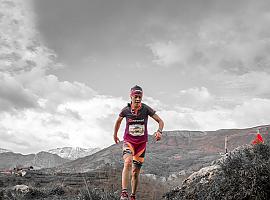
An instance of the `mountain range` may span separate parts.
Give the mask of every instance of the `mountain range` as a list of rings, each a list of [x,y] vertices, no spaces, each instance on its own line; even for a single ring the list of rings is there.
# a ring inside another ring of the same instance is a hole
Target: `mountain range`
[[[78,147],[75,148],[71,147],[65,147],[61,148],[58,148],[40,152],[36,154],[32,154],[24,155],[19,153],[15,153],[9,150],[4,149],[0,148],[0,169],[11,169],[19,166],[20,167],[28,167],[33,165],[34,169],[49,168],[54,167],[78,158],[90,155],[100,150],[100,148],[92,148],[86,149]]]
[[[209,165],[213,160],[217,159],[226,152],[224,142],[226,137],[228,153],[235,148],[244,144],[250,144],[255,137],[258,129],[264,138],[269,137],[269,125],[250,128],[242,129],[223,129],[215,131],[164,131],[162,140],[157,143],[150,134],[147,147],[145,163],[142,169],[142,174],[161,177],[173,180],[179,180],[179,177],[185,177],[205,166]],[[122,157],[122,142],[98,151],[98,149],[89,149],[77,148],[73,149],[69,147],[53,149],[46,152],[41,152],[37,154],[31,154],[27,155],[17,154],[10,152],[0,153],[0,169],[11,167],[18,165],[31,165],[37,168],[52,168],[47,171],[71,173],[95,171],[104,167],[109,166],[116,169],[121,168],[123,164]],[[86,153],[93,153],[90,156]]]
[[[101,150],[101,148],[88,148],[88,149],[77,147],[62,147],[64,148],[59,148],[48,150],[49,153],[56,154],[61,157],[67,159],[71,160],[75,160],[79,158],[94,154],[95,153]]]
[[[170,188],[180,187],[185,179],[195,172],[216,162],[216,159],[225,158],[225,146],[224,141],[227,140],[227,149],[228,157],[232,156],[234,148],[247,144],[251,144],[259,130],[266,144],[270,142],[269,132],[270,126],[267,125],[243,129],[225,129],[214,131],[164,131],[162,141],[156,142],[150,134],[147,149],[145,162],[142,168],[141,182],[141,186],[138,192],[138,198],[143,200],[152,199],[160,199],[164,193],[170,191]],[[66,159],[61,164],[62,158],[57,155],[46,152],[38,153],[35,160],[36,162],[34,166],[48,165],[51,168],[39,167],[43,169],[30,171],[26,173],[25,177],[14,176],[12,179],[4,173],[0,174],[0,187],[2,182],[2,186],[6,187],[10,187],[18,183],[40,187],[47,188],[52,185],[61,185],[66,188],[80,189],[84,187],[88,184],[94,189],[99,188],[103,191],[111,192],[119,194],[121,186],[121,171],[123,166],[122,153],[122,143],[118,143],[90,155],[72,161]],[[12,152],[0,153],[0,165],[7,164],[11,165],[25,163],[33,166],[33,154],[27,155],[20,154],[15,156]],[[58,163],[50,162],[54,158]]]
[[[269,125],[243,129],[225,129],[214,131],[164,131],[162,141],[156,142],[150,135],[147,147],[145,162],[142,169],[142,174],[160,177],[165,177],[165,179],[170,179],[172,183],[174,180],[181,181],[181,178],[186,178],[187,176],[203,167],[208,166],[213,161],[225,154],[225,138],[227,138],[227,147],[228,153],[237,147],[246,144],[250,144],[259,129],[263,138],[269,138]],[[117,169],[123,167],[122,154],[122,142],[111,146],[89,156],[83,157],[51,169],[49,170],[60,172],[72,173],[93,171],[101,169],[106,166]]]
[[[32,166],[35,169],[48,168],[57,166],[69,161],[70,160],[64,159],[62,158],[57,155],[46,152],[40,152],[36,154],[32,154],[24,155],[19,153],[7,152],[3,152],[5,153],[0,153],[0,169],[4,170],[16,168],[28,167]]]
[[[0,153],[11,152],[10,150],[0,148]]]

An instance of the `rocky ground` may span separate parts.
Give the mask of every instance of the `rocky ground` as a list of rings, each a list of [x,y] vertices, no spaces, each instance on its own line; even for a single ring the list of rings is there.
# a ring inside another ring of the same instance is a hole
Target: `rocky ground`
[[[8,175],[0,174],[0,200],[5,199],[28,200],[32,199],[49,200],[54,200],[58,199],[65,200],[110,200],[119,199],[121,186],[121,170],[113,169],[108,166],[102,170],[84,173],[61,173],[49,174],[41,170],[35,171],[28,171],[25,176]],[[141,176],[141,182],[138,191],[138,199],[143,200],[156,199],[160,199],[162,196],[168,189],[163,183],[145,176]]]
[[[167,193],[164,197],[164,199],[171,200],[183,200],[192,199],[203,200],[207,199],[212,200],[216,199],[249,200],[249,199],[264,200],[270,199],[270,146],[267,144],[258,144],[253,146],[249,145],[243,146],[236,149],[228,155],[218,160],[208,167],[202,169],[192,175],[184,181],[183,185]]]
[[[238,147],[248,143],[254,138],[254,133],[258,127],[249,129],[237,130],[221,130],[213,132],[172,132],[164,133],[164,137],[162,141],[158,143],[150,141],[148,145],[147,155],[145,164],[142,169],[141,181],[138,191],[138,199],[143,200],[154,200],[163,198],[172,200],[185,199],[269,199],[270,181],[270,150],[269,143],[249,146]],[[78,159],[55,168],[28,171],[24,177],[14,175],[0,174],[0,199],[16,199],[20,200],[29,199],[41,199],[45,200],[54,199],[63,199],[67,200],[80,199],[119,199],[121,184],[121,171],[123,164],[121,156],[121,145],[112,145],[112,146],[102,150],[93,155]],[[228,150],[239,147],[233,151],[227,156],[217,152],[224,152],[224,137],[229,136]],[[269,126],[260,129],[265,141],[269,141]],[[171,192],[171,188],[175,188]]]
[[[162,183],[141,175],[141,183],[138,194],[138,199],[142,200],[157,199],[161,199],[163,194],[163,199],[170,200],[181,200],[192,199],[200,200],[229,199],[236,200],[240,199],[245,200],[253,199],[259,200],[270,199],[270,144],[259,144],[255,145],[246,145],[237,148],[226,156],[213,162],[210,166],[205,167],[194,173],[185,180],[182,185],[169,192],[167,187]],[[61,173],[49,174],[42,171],[28,171],[25,176],[6,175],[0,174],[0,200],[5,199],[28,200],[32,199],[49,200],[54,200],[58,199],[67,200],[84,200],[91,199],[110,200],[119,199],[121,176],[121,170],[114,169],[109,166],[99,171],[83,173]]]
[[[118,199],[118,194],[117,189],[112,184],[110,189],[109,185],[106,181],[115,178],[113,177],[109,177],[109,172],[100,171],[98,172],[71,174],[47,174],[40,171],[28,171],[25,176],[7,175],[0,175],[0,199],[14,199],[18,200],[39,199],[46,200],[63,199],[67,200],[80,199]]]

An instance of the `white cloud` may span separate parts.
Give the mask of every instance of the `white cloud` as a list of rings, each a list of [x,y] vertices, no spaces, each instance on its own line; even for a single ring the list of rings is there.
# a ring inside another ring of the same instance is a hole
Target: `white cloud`
[[[1,3],[0,14],[0,34],[1,38],[0,45],[0,71],[7,73],[13,74],[19,74],[28,71],[32,70],[34,68],[47,68],[55,63],[55,57],[54,53],[42,44],[36,31],[35,26],[34,15],[32,9],[31,1],[16,0],[18,1],[8,0]]]
[[[36,32],[30,2],[21,1],[14,1],[10,0],[5,2],[0,9],[0,35],[3,39],[0,48],[0,116],[0,144],[2,148],[6,148],[25,153],[29,153],[61,146],[80,146],[84,147],[99,146],[103,147],[112,143],[112,133],[95,123],[101,119],[113,129],[113,121],[105,119],[109,116],[116,118],[115,110],[120,110],[119,103],[122,99],[103,96],[98,96],[96,92],[88,86],[82,83],[77,82],[59,81],[58,77],[47,74],[49,68],[57,67],[60,65],[55,62],[55,55],[48,49],[44,45]]]
[[[262,13],[258,12],[251,12],[245,11],[242,15],[238,14],[230,16],[217,16],[214,18],[208,18],[203,21],[200,27],[197,47],[207,61],[207,64],[216,69],[225,70],[223,71],[241,75],[251,70],[265,70],[266,64],[269,63],[269,59],[266,53],[270,46],[270,41],[260,36],[265,30],[265,26],[270,23],[270,22]]]
[[[222,73],[243,74],[252,70],[269,71],[268,67],[270,62],[268,54],[270,48],[269,31],[270,20],[269,17],[269,11],[265,8],[268,3],[264,2],[257,3],[249,0],[245,5],[241,4],[241,7],[230,12],[216,12],[215,8],[192,24],[178,23],[177,33],[173,30],[167,32],[162,39],[157,40],[148,45],[155,58],[154,62],[160,65],[170,66],[181,65],[185,65],[187,70],[191,68],[195,70],[202,66],[211,72],[212,75]],[[165,29],[168,25],[164,24]]]
[[[160,113],[165,122],[166,130],[182,129],[195,130],[214,130],[230,128],[243,128],[252,127],[264,124],[269,124],[270,118],[269,114],[270,112],[270,99],[265,99],[256,98],[252,99],[248,99],[241,104],[237,105],[232,109],[228,109],[221,107],[217,107],[213,109],[205,110],[201,111],[196,109],[191,108],[177,107],[173,110],[162,110]]]
[[[46,100],[44,104],[45,108],[52,110],[52,109],[56,109],[56,107],[60,104],[71,101],[75,101],[79,100],[92,98],[96,93],[95,91],[86,85],[82,83],[77,82],[71,83],[67,81],[62,82],[58,80],[57,76],[52,75],[48,75],[26,84],[28,88],[41,98],[41,99]]]
[[[56,62],[56,56],[41,41],[34,26],[34,19],[32,15],[31,5],[22,0],[14,1],[8,0],[0,10],[0,34],[1,38],[0,55],[0,147],[24,153],[30,153],[63,146],[77,146],[86,147],[97,146],[104,147],[114,143],[112,138],[114,123],[120,111],[127,104],[123,99],[99,94],[87,85],[77,82],[60,81],[57,76],[48,74],[48,68],[62,66]],[[163,42],[157,41],[148,45],[155,57],[154,63],[165,66],[182,65],[192,73],[199,74],[198,70],[203,70],[205,79],[211,79],[216,85],[221,84],[220,88],[208,85],[195,87],[191,86],[177,94],[177,102],[173,105],[165,105],[160,101],[150,97],[145,97],[145,102],[158,111],[158,115],[165,121],[165,130],[185,129],[192,130],[214,130],[222,128],[248,127],[268,123],[270,107],[268,87],[270,78],[265,67],[269,60],[266,53],[269,48],[269,41],[266,36],[268,31],[265,24],[269,24],[269,15],[262,13],[257,16],[258,22],[253,29],[248,23],[255,13],[245,14],[235,23],[233,18],[228,18],[220,16],[204,20],[197,34],[190,36],[185,35],[180,39],[173,39],[169,38]],[[149,133],[156,131],[157,125],[155,121],[149,119]],[[231,103],[230,107],[226,107],[224,102],[220,102],[222,98]],[[123,130],[125,123],[123,122],[118,136],[123,137]],[[266,35],[262,40],[260,35]]]
[[[97,96],[91,99],[67,102],[58,106],[57,112],[53,114],[43,110],[30,109],[22,111],[18,113],[1,113],[0,116],[1,121],[0,125],[2,132],[0,145],[26,153],[35,152],[61,146],[67,146],[94,147],[96,146],[103,147],[113,144],[113,138],[112,140],[114,121],[116,120],[117,116],[125,102],[119,98],[114,98],[103,96]],[[19,140],[22,145],[15,148]],[[119,136],[122,136],[122,132],[119,132]],[[98,123],[101,119],[103,124]],[[110,126],[110,129],[105,128]]]
[[[155,62],[159,65],[172,66],[171,71],[179,73],[179,80],[174,80],[181,88],[185,87],[190,89],[182,89],[174,99],[178,105],[202,111],[223,108],[226,112],[231,113],[228,109],[232,109],[243,104],[247,100],[255,98],[262,98],[269,99],[270,95],[268,87],[270,83],[269,57],[270,43],[269,37],[270,33],[269,28],[270,22],[268,5],[267,1],[259,2],[248,1],[245,5],[239,4],[239,9],[227,10],[230,12],[225,12],[221,9],[222,12],[211,11],[206,15],[202,15],[200,20],[193,22],[190,26],[184,23],[176,25],[180,31],[176,33],[168,31],[161,39],[158,39],[148,46],[156,59]],[[182,68],[178,71],[174,70],[177,66]],[[207,90],[203,89],[200,85],[204,85]],[[194,89],[194,85],[199,86]],[[185,80],[184,84],[181,79]]]
[[[184,45],[178,44],[171,41],[167,41],[169,42],[158,42],[151,44],[148,45],[148,46],[151,50],[153,54],[156,59],[152,61],[160,65],[169,66],[175,64],[184,64],[186,63],[186,59],[189,55],[187,54],[190,52],[187,52]]]
[[[16,79],[8,74],[5,74],[0,72],[0,110],[21,109],[32,107],[37,107],[38,105],[36,101],[39,98],[28,89],[23,87]]]
[[[0,90],[1,96],[0,98],[2,110],[17,109],[42,106],[42,108],[50,109],[52,111],[60,104],[72,100],[87,99],[92,97],[97,93],[84,84],[76,82],[72,83],[65,81],[59,81],[57,77],[53,75],[47,75],[48,68],[58,68],[60,64],[56,62],[56,55],[44,45],[39,35],[36,30],[35,23],[35,17],[33,11],[33,6],[31,1],[16,0],[8,0],[3,2],[0,11],[0,35],[1,39],[0,52]]]
[[[198,123],[196,122],[194,118],[190,113],[186,113],[180,112],[177,110],[162,110],[164,111],[160,111],[160,117],[164,120],[165,126],[165,130],[182,130],[186,129],[191,130],[197,130],[200,128]]]
[[[268,99],[254,98],[249,100],[247,100],[241,105],[238,106],[233,110],[232,115],[233,120],[237,122],[238,127],[247,127],[260,125],[265,124],[269,124],[270,118],[270,114],[269,116],[270,110],[270,100]]]
[[[228,110],[220,108],[202,111],[196,110],[197,109],[186,108],[182,108],[184,107],[178,108],[176,106],[175,110],[165,110],[160,112],[165,122],[165,126],[166,130],[201,130],[199,131],[208,130],[216,130],[222,128],[234,128],[236,124],[232,120],[230,116],[231,115],[230,110]]]
[[[153,97],[147,96],[145,97],[143,97],[143,102],[145,103],[157,111],[164,109],[165,109],[164,105],[165,106],[160,100],[152,98]]]
[[[204,103],[208,104],[214,98],[210,93],[206,87],[202,87],[198,88],[199,87],[194,87],[186,90],[182,90],[177,94],[179,97],[180,102],[186,104],[190,105],[195,104],[204,104]]]

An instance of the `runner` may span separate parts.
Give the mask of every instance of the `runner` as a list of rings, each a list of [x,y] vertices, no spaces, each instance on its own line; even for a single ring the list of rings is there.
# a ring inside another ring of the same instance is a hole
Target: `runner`
[[[127,191],[127,187],[129,183],[129,175],[132,170],[131,188],[132,190],[130,197],[130,200],[135,200],[136,198],[135,194],[136,194],[139,178],[140,170],[144,161],[146,146],[148,139],[148,132],[147,128],[148,116],[152,117],[159,125],[158,129],[155,133],[155,138],[158,142],[161,138],[164,125],[163,120],[155,113],[157,112],[147,105],[141,102],[143,95],[143,91],[141,87],[136,85],[137,86],[132,87],[130,91],[131,102],[127,106],[123,108],[115,124],[114,131],[114,139],[115,143],[119,143],[120,141],[117,135],[120,126],[123,119],[126,118],[126,126],[124,134],[123,148],[123,152],[124,166],[122,173],[122,189],[121,196],[120,200],[128,200],[129,196]]]

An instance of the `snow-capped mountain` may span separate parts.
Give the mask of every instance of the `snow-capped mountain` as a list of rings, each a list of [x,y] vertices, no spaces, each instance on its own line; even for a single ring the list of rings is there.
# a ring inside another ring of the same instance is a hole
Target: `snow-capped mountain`
[[[0,153],[12,152],[10,150],[0,148]]]
[[[12,169],[15,167],[27,167],[25,168],[32,166],[35,168],[33,169],[49,168],[58,166],[70,161],[69,159],[64,159],[57,155],[42,151],[36,154],[30,154],[24,155],[19,153],[7,152],[0,153],[0,169]]]
[[[66,159],[75,160],[79,158],[94,154],[95,153],[101,150],[101,148],[88,148],[88,149],[77,147],[62,147],[64,148],[59,148],[48,150],[49,153],[56,154],[61,157]]]

